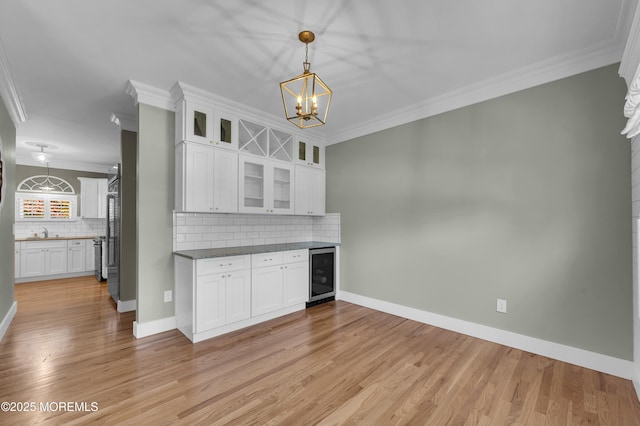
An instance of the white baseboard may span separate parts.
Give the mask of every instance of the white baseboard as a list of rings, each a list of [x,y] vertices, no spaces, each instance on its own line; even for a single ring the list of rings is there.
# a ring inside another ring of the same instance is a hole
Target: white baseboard
[[[117,305],[117,311],[121,313],[133,311],[136,311],[136,307],[137,307],[135,299],[131,300],[123,301],[122,300],[118,300]]]
[[[53,280],[58,279],[79,277],[90,276],[94,275],[94,273],[89,271],[84,272],[66,273],[62,274],[48,275],[31,277],[27,277],[15,278],[14,282],[17,284],[40,281]],[[97,281],[96,279],[96,283],[100,283]]]
[[[634,363],[633,370],[633,374],[632,381],[638,398],[640,401],[640,371],[639,366]]]
[[[176,321],[175,316],[172,317],[164,318],[157,320],[150,321],[142,323],[135,321],[133,323],[133,333],[136,338],[141,338],[160,333],[171,330],[176,329]]]
[[[625,360],[528,336],[486,326],[450,317],[363,296],[343,291],[340,291],[337,295],[339,299],[373,309],[478,338],[540,355],[623,378],[634,380],[635,389],[640,388],[640,376],[637,372],[632,361]]]
[[[10,325],[17,311],[17,303],[18,302],[14,301],[9,310],[0,323],[0,341],[2,340]]]
[[[183,327],[177,327],[181,332],[194,343],[222,335],[234,331],[238,330],[295,312],[305,310],[305,303],[301,303],[264,314],[255,317],[251,317],[246,319],[198,333],[191,333],[190,329]]]

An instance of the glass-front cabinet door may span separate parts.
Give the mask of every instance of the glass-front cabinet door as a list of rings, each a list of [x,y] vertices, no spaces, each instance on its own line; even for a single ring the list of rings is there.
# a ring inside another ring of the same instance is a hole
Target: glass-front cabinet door
[[[267,160],[256,157],[239,155],[239,211],[249,213],[268,213],[268,206],[266,200],[267,178],[266,174],[267,170]]]
[[[240,187],[239,200],[239,211],[246,213],[277,214],[293,214],[294,210],[293,193],[294,188],[293,175],[293,165],[261,158],[254,156],[241,154],[239,164]]]
[[[294,187],[293,182],[293,166],[288,164],[275,163],[272,168],[271,180],[272,184],[273,204],[273,212],[280,214],[292,214],[294,205],[293,200],[293,191]]]
[[[238,150],[238,120],[237,118],[224,113],[215,112],[215,123],[213,127],[214,133],[214,138],[216,147],[234,150]]]
[[[212,108],[189,101],[185,105],[185,136],[186,140],[197,143],[206,144],[210,145],[214,143],[213,126],[213,112]]]
[[[296,163],[309,166],[316,166],[324,168],[324,146],[319,144],[314,143],[303,140],[298,140],[296,152]]]

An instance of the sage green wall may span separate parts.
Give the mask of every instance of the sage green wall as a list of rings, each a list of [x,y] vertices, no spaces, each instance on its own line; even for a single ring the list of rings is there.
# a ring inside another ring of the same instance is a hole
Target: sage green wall
[[[15,194],[13,188],[15,188],[15,164],[16,130],[3,101],[0,97],[0,147],[3,172],[2,177],[3,184],[2,199],[0,206],[0,323],[4,320],[14,302],[14,264],[15,254],[13,229],[14,217]]]
[[[327,211],[341,212],[341,287],[346,291],[624,359],[632,360],[632,291],[630,159],[630,143],[619,134],[625,123],[622,110],[626,88],[617,74],[617,64],[327,147]],[[508,314],[496,314],[496,298],[508,300]]]
[[[139,104],[138,111],[137,183],[137,322],[142,323],[174,316],[174,302],[164,303],[164,291],[174,289],[173,258],[173,240],[174,178],[174,139],[175,113],[144,104]]]
[[[136,296],[137,267],[136,262],[136,199],[137,147],[137,133],[124,130],[121,133],[121,205],[121,236],[120,241],[121,245],[120,278],[120,299],[124,301],[135,300]]]
[[[82,216],[80,200],[82,196],[81,191],[81,186],[78,177],[99,178],[106,178],[109,176],[105,173],[97,173],[72,170],[60,169],[49,167],[49,175],[57,177],[65,180],[74,188],[75,192],[78,196],[78,216]],[[27,166],[23,165],[16,165],[16,181],[12,188],[17,191],[17,187],[23,180],[32,176],[41,175],[46,175],[47,171],[46,167]]]

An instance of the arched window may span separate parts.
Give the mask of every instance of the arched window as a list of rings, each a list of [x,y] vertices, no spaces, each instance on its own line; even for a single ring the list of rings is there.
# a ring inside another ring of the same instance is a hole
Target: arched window
[[[38,192],[45,193],[68,194],[75,194],[74,188],[65,180],[54,176],[44,175],[38,175],[36,176],[32,176],[24,180],[18,185],[17,192]]]
[[[44,175],[39,175],[30,177],[22,181],[18,186],[18,190],[16,193],[16,220],[35,220],[68,221],[76,219],[77,211],[77,199],[74,188],[65,180],[54,176]]]

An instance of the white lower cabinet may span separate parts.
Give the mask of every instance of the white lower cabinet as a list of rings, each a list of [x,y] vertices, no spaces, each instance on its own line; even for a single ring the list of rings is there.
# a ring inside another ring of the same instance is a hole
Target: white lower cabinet
[[[21,243],[20,258],[20,272],[21,278],[38,277],[36,276],[63,274],[67,272],[67,243],[64,239],[57,241],[30,241]]]
[[[290,251],[252,255],[252,315],[259,315],[271,312],[279,309],[308,301],[309,274],[308,261],[308,250]]]
[[[68,246],[67,267],[67,273],[85,272],[86,268],[86,259],[85,240],[70,240],[66,242]]]
[[[259,315],[271,312],[281,308],[283,305],[283,268],[281,264],[275,266],[271,266],[256,268],[252,269],[252,292],[251,296],[252,306],[252,315]]]
[[[303,309],[308,298],[309,277],[308,268],[308,249],[292,251],[223,257],[194,260],[176,255],[174,256],[175,290],[176,327],[191,340],[196,342]]]
[[[283,287],[283,305],[290,306],[299,303],[306,303],[309,299],[309,259],[308,250],[297,250],[293,251],[285,252],[284,264]]]
[[[93,240],[85,240],[85,272],[95,272],[95,248]]]
[[[66,275],[71,276],[87,275],[94,270],[94,248],[91,240],[87,239],[54,239],[48,240],[15,241],[15,278],[23,282],[27,281],[31,278],[38,280],[48,279],[52,276]]]
[[[227,324],[242,320],[250,317],[251,287],[251,271],[247,269],[216,274],[198,276],[195,296],[196,307],[195,332],[198,333]]]
[[[14,245],[15,249],[15,254],[14,258],[15,264],[14,270],[15,278],[20,278],[21,274],[20,267],[20,260],[21,256],[20,249],[20,243],[16,241]]]

